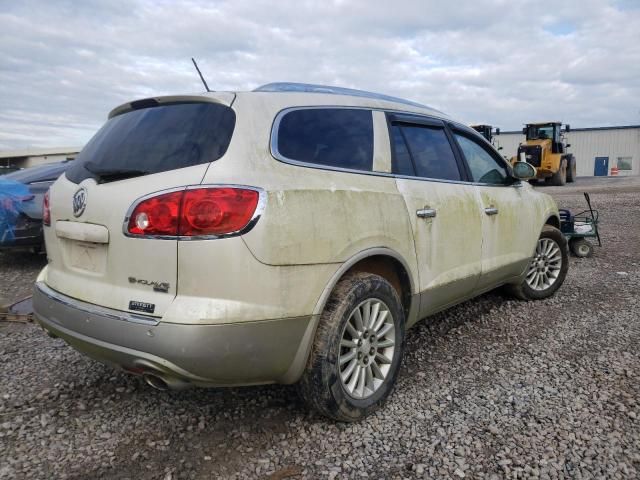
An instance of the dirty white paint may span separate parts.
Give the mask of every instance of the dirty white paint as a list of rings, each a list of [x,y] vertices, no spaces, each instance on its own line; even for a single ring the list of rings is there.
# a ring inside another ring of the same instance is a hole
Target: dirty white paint
[[[97,185],[93,179],[88,179],[77,185],[61,176],[50,189],[52,226],[44,228],[49,264],[46,283],[58,292],[83,301],[127,312],[130,300],[155,304],[155,315],[162,316],[175,297],[178,277],[177,270],[177,240],[158,240],[126,237],[122,232],[126,212],[139,197],[180,185],[199,183],[208,165],[199,165],[182,169],[168,174],[156,174]],[[87,189],[87,200],[85,212],[78,219],[73,215],[72,200],[75,193],[82,186]],[[153,291],[152,286],[128,282],[130,277],[170,284],[168,293]],[[92,243],[99,247],[91,248],[91,243],[56,235],[56,228],[59,221],[63,232],[71,232],[70,223],[74,223],[73,231],[75,236],[109,243]],[[108,229],[108,235],[103,231],[98,235],[95,230],[101,227]]]
[[[546,196],[525,187],[479,187],[474,185],[398,179],[391,176],[344,172],[287,164],[274,159],[270,151],[271,126],[278,112],[290,106],[347,104],[374,109],[374,168],[379,172],[391,172],[390,144],[382,109],[441,115],[428,110],[371,99],[320,94],[280,93],[240,93],[232,95],[207,95],[208,100],[232,104],[237,116],[236,128],[226,155],[213,163],[99,185],[91,180],[83,182],[88,194],[87,211],[78,219],[72,217],[72,197],[79,187],[62,177],[51,190],[52,220],[103,225],[108,231],[108,243],[102,244],[102,258],[84,259],[83,245],[71,238],[59,238],[51,227],[45,234],[51,262],[42,276],[53,289],[82,301],[126,311],[130,300],[156,304],[156,314],[168,323],[212,324],[307,316],[313,314],[321,295],[342,264],[365,250],[382,247],[396,253],[408,267],[415,295],[425,291],[423,313],[470,295],[488,281],[482,275],[501,271],[529,255],[547,216],[556,213],[555,203]],[[254,229],[243,236],[216,240],[183,241],[128,238],[121,233],[125,214],[134,201],[144,195],[175,187],[202,183],[248,185],[266,190],[266,207]],[[149,286],[129,283],[129,277],[170,283],[169,293],[155,292]],[[486,219],[483,210],[486,202],[500,207],[499,218]],[[436,208],[436,219],[419,219],[415,211],[424,208]],[[74,226],[77,235],[90,234]]]

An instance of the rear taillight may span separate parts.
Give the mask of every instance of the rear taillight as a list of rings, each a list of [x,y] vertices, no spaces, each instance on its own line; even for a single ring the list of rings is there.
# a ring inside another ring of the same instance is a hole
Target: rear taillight
[[[48,189],[44,196],[43,203],[42,220],[44,225],[46,226],[50,226],[51,224],[50,199],[49,201],[49,191]]]
[[[159,235],[176,236],[178,231],[180,206],[182,199],[183,191],[161,194],[144,200],[135,207],[131,215],[128,226],[128,233],[135,235]]]
[[[218,236],[240,232],[250,223],[258,206],[259,194],[256,190],[237,187],[212,187],[185,190],[162,194],[143,200],[134,207],[128,222],[128,234],[134,236],[204,236],[213,235]]]
[[[239,231],[249,223],[257,207],[259,195],[255,190],[236,188],[205,188],[201,189],[186,190],[184,194],[181,213],[179,234],[184,236],[207,235],[219,235]]]

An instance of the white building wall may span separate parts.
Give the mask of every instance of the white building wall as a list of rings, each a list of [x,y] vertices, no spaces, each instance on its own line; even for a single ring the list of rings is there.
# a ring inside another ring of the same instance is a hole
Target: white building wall
[[[23,162],[20,163],[20,168],[26,168],[50,163],[54,163],[61,162],[69,158],[75,158],[76,154],[65,154],[61,155],[46,155],[30,156],[25,158]]]
[[[632,127],[616,129],[597,129],[573,130],[566,134],[567,142],[572,146],[567,150],[572,153],[577,161],[577,176],[594,176],[595,157],[608,157],[609,175],[612,167],[618,166],[618,157],[631,157],[632,171],[628,172],[621,171],[618,175],[640,175],[640,127]],[[497,141],[503,148],[500,152],[505,156],[510,158],[515,155],[519,144],[526,139],[522,133],[505,133],[495,137]]]

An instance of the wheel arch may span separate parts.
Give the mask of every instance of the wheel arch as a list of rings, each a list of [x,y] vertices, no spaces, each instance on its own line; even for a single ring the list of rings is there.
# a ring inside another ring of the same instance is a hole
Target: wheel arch
[[[560,229],[560,220],[559,215],[554,213],[555,214],[548,215],[544,225],[550,225],[558,229]]]
[[[319,319],[330,296],[338,282],[346,275],[353,272],[367,272],[377,274],[386,279],[398,290],[398,283],[400,287],[399,295],[403,305],[407,324],[411,324],[410,320],[419,313],[418,296],[414,294],[417,282],[408,263],[400,254],[393,250],[385,247],[376,247],[364,250],[353,256],[341,265],[328,282],[318,300],[312,314],[312,319],[304,335],[295,358],[285,375],[280,379],[281,383],[294,383],[300,378],[308,360]]]
[[[353,256],[343,264],[334,274],[326,286],[313,311],[313,315],[320,315],[324,309],[326,302],[337,284],[346,274],[354,272],[367,272],[377,274],[389,281],[397,290],[408,316],[411,306],[411,301],[416,283],[412,277],[410,266],[402,256],[393,250],[383,247],[366,249]]]

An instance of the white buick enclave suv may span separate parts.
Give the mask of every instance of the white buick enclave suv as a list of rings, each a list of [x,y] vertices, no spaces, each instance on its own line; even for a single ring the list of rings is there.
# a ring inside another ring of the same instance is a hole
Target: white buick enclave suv
[[[93,358],[142,376],[155,388],[297,383],[303,399],[323,414],[341,420],[355,420],[380,407],[393,388],[402,358],[406,330],[422,318],[503,285],[523,300],[550,297],[561,286],[568,268],[566,241],[560,233],[557,207],[550,197],[533,190],[525,180],[535,176],[535,168],[520,162],[512,168],[482,136],[437,110],[400,99],[354,90],[298,84],[270,84],[250,92],[221,92],[142,99],[118,106],[62,177],[51,188],[43,211],[48,262],[36,281],[34,297],[35,316],[46,331]]]

